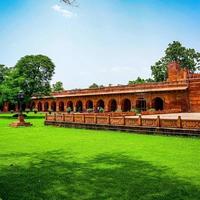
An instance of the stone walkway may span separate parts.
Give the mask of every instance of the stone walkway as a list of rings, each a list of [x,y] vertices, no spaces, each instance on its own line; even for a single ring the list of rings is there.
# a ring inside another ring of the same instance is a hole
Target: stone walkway
[[[193,119],[200,120],[200,113],[173,113],[171,114],[164,114],[148,115],[142,115],[142,118],[157,118],[157,116],[160,116],[161,119],[177,119],[179,115],[180,116],[181,116],[182,119],[190,119],[195,120]],[[125,118],[138,118],[138,116],[128,116]]]

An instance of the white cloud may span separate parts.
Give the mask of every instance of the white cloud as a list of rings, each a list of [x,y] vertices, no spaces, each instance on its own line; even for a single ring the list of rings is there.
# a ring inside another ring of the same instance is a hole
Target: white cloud
[[[62,16],[67,18],[71,18],[77,15],[75,15],[75,14],[68,10],[64,9],[60,6],[56,4],[57,5],[53,5],[52,8],[53,10],[61,14],[62,14]]]

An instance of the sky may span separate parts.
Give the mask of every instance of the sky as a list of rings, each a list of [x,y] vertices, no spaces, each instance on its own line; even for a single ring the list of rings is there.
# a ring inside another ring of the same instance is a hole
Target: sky
[[[164,55],[164,51],[169,43],[176,40],[180,41],[185,46],[200,51],[200,0],[92,0],[77,0],[77,6],[68,6],[64,4],[59,0],[0,0],[0,64],[13,67],[20,58],[26,55],[35,55],[40,54],[47,55],[56,64],[55,74],[53,78],[52,83],[59,81],[63,82],[65,89],[86,88],[93,83],[108,85],[127,84],[129,80],[134,80],[139,76],[143,78],[149,78],[151,74],[150,66]]]

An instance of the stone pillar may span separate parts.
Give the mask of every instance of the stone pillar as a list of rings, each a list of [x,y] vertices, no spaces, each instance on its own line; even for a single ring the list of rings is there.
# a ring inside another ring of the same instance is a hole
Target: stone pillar
[[[142,126],[142,118],[140,114],[138,117],[138,126]]]
[[[181,116],[178,116],[177,123],[177,128],[182,128],[182,121]]]
[[[158,127],[160,127],[161,126],[160,117],[161,116],[157,116],[156,125]]]

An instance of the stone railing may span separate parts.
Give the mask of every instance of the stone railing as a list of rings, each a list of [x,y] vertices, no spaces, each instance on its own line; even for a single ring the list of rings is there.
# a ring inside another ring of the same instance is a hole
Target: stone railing
[[[118,116],[112,116],[109,114],[100,115],[98,114],[56,114],[56,113],[51,115],[47,114],[46,115],[45,121],[50,122],[60,122],[64,123],[83,124],[87,124],[108,125],[116,126],[135,127],[159,127],[163,128],[194,129],[200,129],[200,120],[182,119],[179,115],[177,119],[161,119],[159,115],[157,118],[144,118],[140,115],[136,117],[131,118],[124,115]]]

